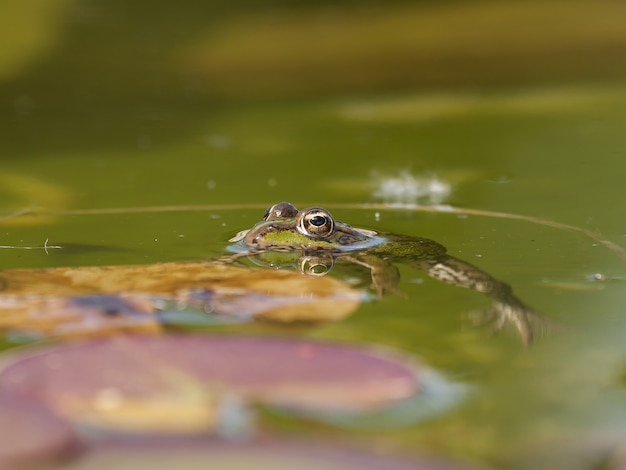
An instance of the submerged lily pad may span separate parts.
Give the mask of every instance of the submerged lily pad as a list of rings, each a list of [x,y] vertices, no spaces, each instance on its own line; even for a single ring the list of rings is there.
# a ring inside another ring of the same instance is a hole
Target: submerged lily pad
[[[232,411],[243,403],[258,403],[307,412],[367,413],[380,411],[420,392],[420,368],[404,359],[374,350],[306,341],[241,337],[211,337],[192,335],[162,337],[122,337],[68,346],[54,347],[13,359],[0,373],[0,395],[24,399],[43,405],[78,424],[121,431],[178,433],[207,431],[232,427],[242,415]]]
[[[176,311],[195,309],[213,317],[227,321],[245,321],[260,317],[282,322],[303,321],[337,321],[351,314],[357,308],[363,297],[362,293],[345,283],[330,277],[318,278],[287,271],[253,269],[248,267],[234,266],[214,261],[200,262],[178,262],[147,265],[40,269],[36,270],[7,270],[0,273],[0,284],[4,286],[0,299],[0,330],[36,336],[101,335],[119,331],[154,333],[161,330],[159,320],[153,313],[165,309],[169,321],[176,321]]]
[[[13,295],[0,295],[0,328],[23,337],[30,337],[34,338],[56,336],[70,337],[97,336],[120,332],[127,332],[153,334],[161,332],[162,328],[154,311],[151,297],[144,294],[96,295],[74,296]]]
[[[45,409],[26,402],[13,399],[0,398],[0,468],[4,469],[21,468],[43,462],[48,462],[65,458],[79,448],[78,440],[68,424]]]

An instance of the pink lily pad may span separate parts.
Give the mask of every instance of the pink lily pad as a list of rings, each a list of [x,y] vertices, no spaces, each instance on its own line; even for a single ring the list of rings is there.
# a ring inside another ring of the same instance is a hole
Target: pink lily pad
[[[63,420],[55,416],[47,410],[32,404],[13,399],[0,398],[0,468],[5,469],[21,468],[41,463],[63,459],[78,449],[78,440],[69,424]]]
[[[212,468],[246,470],[255,470],[269,468],[276,470],[379,470],[479,470],[476,466],[462,464],[441,459],[384,455],[348,448],[339,448],[314,442],[305,444],[286,441],[274,441],[265,440],[252,443],[233,443],[200,441],[144,443],[132,442],[109,443],[95,447],[64,469],[69,470],[94,470],[98,469],[135,470],[170,470],[174,468],[194,469],[199,468]]]
[[[420,367],[402,358],[377,350],[298,340],[239,337],[211,337],[195,335],[180,335],[163,337],[119,337],[93,342],[50,348],[16,358],[0,372],[0,394],[29,400],[43,405],[75,422],[111,428],[147,432],[208,431],[219,425],[223,402],[254,402],[306,411],[375,412],[417,394],[420,388]]]

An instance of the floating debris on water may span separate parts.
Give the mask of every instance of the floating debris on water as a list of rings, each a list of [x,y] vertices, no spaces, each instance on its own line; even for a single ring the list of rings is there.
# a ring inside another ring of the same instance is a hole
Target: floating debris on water
[[[418,177],[413,175],[407,171],[402,171],[396,177],[382,176],[379,175],[375,176],[376,182],[373,194],[374,198],[381,199],[387,203],[418,204],[418,203],[435,204],[440,204],[448,198],[452,191],[452,187],[449,183],[434,176],[428,177]]]
[[[35,250],[42,249],[47,255],[49,249],[61,249],[63,246],[55,245],[48,245],[49,240],[47,237],[42,246],[24,246],[4,245],[0,245],[0,249],[7,249],[30,250]]]
[[[616,281],[623,281],[624,277],[608,275],[606,273],[596,272],[585,275],[582,279],[576,280],[558,280],[546,278],[541,281],[544,285],[564,290],[583,291],[598,291],[606,288],[607,282]]]

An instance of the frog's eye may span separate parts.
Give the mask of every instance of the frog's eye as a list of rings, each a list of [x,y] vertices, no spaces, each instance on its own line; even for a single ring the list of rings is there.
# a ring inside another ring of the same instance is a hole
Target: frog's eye
[[[265,213],[263,218],[265,221],[280,218],[289,218],[294,217],[299,213],[296,207],[290,203],[286,202],[280,202],[268,208]]]
[[[330,213],[322,209],[312,208],[314,209],[308,209],[302,212],[302,215],[298,225],[298,230],[303,234],[314,237],[326,237],[330,235],[334,232],[334,221]]]

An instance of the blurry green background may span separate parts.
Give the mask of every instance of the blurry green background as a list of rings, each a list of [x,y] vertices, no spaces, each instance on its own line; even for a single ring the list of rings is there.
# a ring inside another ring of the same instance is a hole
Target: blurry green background
[[[416,274],[403,270],[409,299],[389,298],[366,306],[349,321],[309,331],[312,336],[387,344],[420,356],[454,378],[472,383],[477,392],[450,415],[397,432],[357,433],[352,438],[402,452],[433,452],[491,463],[500,468],[590,468],[608,458],[623,463],[619,448],[626,428],[623,261],[588,237],[518,221],[390,211],[333,210],[333,204],[371,202],[377,179],[402,173],[436,176],[454,185],[450,205],[541,217],[582,227],[623,245],[626,229],[623,204],[626,164],[626,3],[617,0],[519,1],[280,1],[6,0],[0,3],[0,214],[27,208],[46,210],[117,208],[169,205],[232,204],[232,208],[210,211],[16,218],[0,224],[0,246],[41,246],[46,239],[68,249],[55,251],[0,249],[4,268],[151,262],[197,258],[222,253],[228,237],[258,221],[263,209],[242,209],[235,205],[269,205],[280,200],[326,206],[342,219],[356,225],[434,238],[462,257],[512,284],[519,295],[562,326],[527,352],[510,336],[491,338],[459,321],[459,313],[485,304],[479,296],[427,280],[422,284],[407,282]],[[600,272],[610,280],[595,284],[588,278]]]
[[[369,180],[372,170],[392,174],[404,169],[451,174],[468,185],[459,189],[457,204],[551,216],[567,207],[593,211],[588,192],[613,200],[619,175],[612,168],[623,160],[624,144],[618,140],[623,128],[626,4],[618,1],[380,2],[187,1],[174,6],[169,2],[48,0],[8,1],[0,7],[0,94],[2,101],[0,156],[5,172],[41,176],[66,188],[71,207],[100,207],[207,202],[229,203],[285,199],[315,201],[363,200],[369,192],[358,184]],[[26,194],[21,200],[47,207],[57,202]],[[502,193],[486,180],[511,180]],[[584,223],[587,215],[562,214],[571,222]],[[556,198],[555,178],[569,186]],[[519,188],[530,175],[534,178],[532,191]],[[510,206],[509,194],[531,210]],[[575,182],[572,173],[585,178]]]

